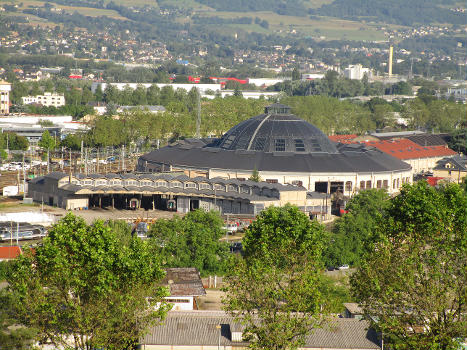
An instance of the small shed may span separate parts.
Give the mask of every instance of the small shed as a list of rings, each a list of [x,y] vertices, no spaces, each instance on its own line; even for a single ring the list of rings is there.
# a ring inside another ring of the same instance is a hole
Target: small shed
[[[197,305],[196,298],[207,294],[202,283],[199,271],[195,268],[166,268],[166,275],[161,284],[168,286],[170,291],[170,296],[165,298],[165,300],[173,304],[172,310],[179,311],[197,310]]]

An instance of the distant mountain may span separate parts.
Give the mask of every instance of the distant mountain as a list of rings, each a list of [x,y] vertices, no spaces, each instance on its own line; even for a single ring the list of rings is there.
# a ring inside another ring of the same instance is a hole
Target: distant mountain
[[[329,4],[324,5],[318,9],[309,11],[314,15],[328,16],[351,20],[363,20],[404,25],[408,26],[432,24],[436,23],[465,24],[467,19],[465,13],[456,12],[449,8],[449,6],[456,7],[456,0],[336,0]]]
[[[195,1],[201,4],[206,5],[219,11],[245,12],[258,11],[271,11],[281,15],[300,16],[305,16],[308,12],[308,10],[301,0],[197,0]]]

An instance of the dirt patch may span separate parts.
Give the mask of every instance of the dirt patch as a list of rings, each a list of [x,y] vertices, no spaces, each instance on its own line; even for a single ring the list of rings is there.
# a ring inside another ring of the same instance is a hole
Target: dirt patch
[[[225,293],[219,290],[213,289],[206,289],[206,295],[198,298],[197,300],[198,304],[198,308],[201,310],[222,310],[222,304],[221,300],[225,295]]]

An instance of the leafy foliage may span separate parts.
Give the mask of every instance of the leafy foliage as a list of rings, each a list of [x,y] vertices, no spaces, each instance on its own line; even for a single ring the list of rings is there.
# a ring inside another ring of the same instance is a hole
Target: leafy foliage
[[[245,250],[244,258],[234,256],[226,276],[227,285],[224,289],[227,297],[223,300],[224,308],[245,326],[244,339],[249,341],[253,349],[292,349],[303,345],[305,337],[313,328],[321,325],[320,310],[322,303],[322,296],[319,289],[321,264],[320,260],[324,231],[322,226],[312,221],[296,207],[286,206],[281,208],[271,207],[262,212],[257,219],[247,230],[243,241]]]
[[[0,149],[5,149],[14,150],[22,150],[24,151],[28,149],[29,145],[29,143],[26,137],[15,134],[17,133],[9,132],[5,132],[0,134]]]
[[[38,143],[39,147],[40,147],[46,150],[50,150],[55,148],[56,144],[55,138],[51,136],[48,130],[44,131]]]
[[[352,293],[372,321],[374,326],[386,335],[393,349],[458,349],[456,338],[465,336],[466,321],[467,289],[466,273],[467,267],[467,198],[465,192],[457,185],[452,184],[436,189],[431,187],[425,182],[420,182],[412,186],[404,186],[400,195],[392,199],[383,220],[376,230],[380,238],[370,251],[362,265],[351,279]]]
[[[13,305],[14,301],[12,297],[8,294],[6,289],[0,289],[0,350],[17,350],[28,348],[32,345],[33,339],[36,333],[36,329],[29,328],[22,326],[18,326],[18,322]]]
[[[378,238],[374,234],[375,229],[382,219],[389,204],[389,196],[385,190],[370,189],[361,192],[353,197],[349,202],[346,208],[349,212],[342,217],[336,220],[329,237],[329,243],[326,248],[324,254],[324,258],[326,266],[339,266],[346,264],[353,266],[359,266],[361,261],[367,250],[372,249],[372,246]]]
[[[196,267],[202,275],[213,274],[222,274],[225,270],[225,265],[229,250],[227,243],[218,240],[226,233],[222,228],[223,222],[218,213],[213,211],[207,212],[201,210],[197,210],[189,213],[182,218],[176,217],[170,220],[158,220],[151,228],[148,234],[151,238],[152,247],[156,255],[160,256],[165,267]]]
[[[11,294],[19,320],[23,324],[37,329],[39,341],[49,341],[55,346],[66,346],[71,341],[74,347],[80,349],[106,348],[111,349],[125,349],[133,347],[147,327],[155,323],[164,316],[167,308],[164,304],[156,309],[155,305],[165,296],[167,291],[156,284],[164,275],[157,257],[151,252],[147,243],[135,238],[126,245],[120,243],[111,229],[98,220],[90,227],[81,219],[69,214],[53,227],[41,246],[37,248],[35,254],[27,253],[18,258],[8,279]]]
[[[346,19],[359,20],[363,17],[371,17],[386,23],[392,23],[412,26],[416,24],[437,22],[440,23],[455,23],[459,24],[463,23],[462,14],[451,11],[449,9],[440,7],[439,5],[455,4],[453,0],[437,0],[433,1],[421,0],[415,0],[408,2],[401,0],[394,0],[390,2],[379,0],[336,0],[329,4],[325,4],[319,9],[313,12],[320,15],[329,16],[333,16]],[[417,16],[412,15],[417,12]]]

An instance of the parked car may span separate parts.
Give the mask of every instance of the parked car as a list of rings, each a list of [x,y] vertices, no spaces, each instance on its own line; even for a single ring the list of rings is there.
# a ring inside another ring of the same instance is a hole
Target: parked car
[[[340,266],[337,268],[340,270],[345,270],[349,269],[349,265],[345,264]]]
[[[237,253],[242,251],[242,243],[240,242],[234,242],[230,244],[230,252],[233,253]]]
[[[227,225],[223,226],[223,229],[227,231],[228,233],[233,234],[237,232],[238,231],[238,227],[237,224],[235,224],[229,223],[231,224],[225,224]]]

